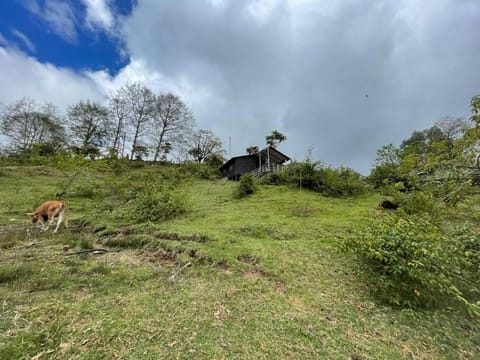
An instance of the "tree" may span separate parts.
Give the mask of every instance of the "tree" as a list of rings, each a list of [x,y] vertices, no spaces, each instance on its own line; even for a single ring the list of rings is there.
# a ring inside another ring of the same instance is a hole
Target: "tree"
[[[256,154],[259,152],[259,147],[257,146],[250,146],[249,148],[248,146],[246,150],[247,154],[251,155]]]
[[[193,115],[189,108],[184,104],[178,96],[168,93],[170,94],[156,96],[154,102],[152,113],[152,138],[154,142],[154,161],[157,161],[162,151],[166,153],[170,152],[173,142],[190,130],[194,124],[194,120]],[[168,142],[169,146],[165,148],[165,147]]]
[[[455,204],[469,193],[470,185],[480,182],[480,175],[478,171],[480,160],[480,97],[474,97],[470,103],[472,114],[470,120],[474,123],[471,127],[463,118],[444,117],[439,120],[430,128],[420,131],[414,131],[410,137],[402,142],[399,149],[390,144],[377,151],[377,160],[368,180],[377,187],[394,184],[402,183],[407,187],[420,189],[451,203]]]
[[[377,150],[377,157],[375,161],[375,166],[387,165],[391,165],[398,166],[400,163],[400,158],[399,154],[401,150],[392,144],[389,144],[384,146]]]
[[[223,155],[224,151],[222,148],[222,144],[219,138],[215,136],[211,130],[201,129],[195,132],[194,132],[190,140],[190,147],[188,151],[188,154],[193,157],[196,162],[201,163],[210,155],[215,154]]]
[[[68,110],[68,115],[70,122],[70,131],[75,142],[83,155],[88,155],[91,157],[95,157],[99,152],[99,148],[105,144],[109,130],[108,109],[94,102],[87,101],[87,102],[80,101],[79,104],[71,105]]]
[[[108,102],[109,112],[111,119],[111,127],[113,142],[111,148],[114,154],[118,155],[120,152],[121,141],[125,139],[125,132],[126,122],[130,115],[131,108],[128,106],[127,95],[127,91],[125,87],[123,87],[108,95]]]
[[[119,106],[122,105],[122,114],[126,116],[125,118],[133,133],[131,153],[131,159],[135,158],[136,150],[138,146],[143,147],[138,142],[147,134],[149,122],[151,121],[154,110],[155,97],[151,90],[144,86],[138,83],[133,83],[125,86],[117,92],[117,95],[121,97],[117,99]]]
[[[161,148],[163,153],[162,158],[163,161],[166,161],[167,159],[168,154],[171,152],[172,148],[172,144],[169,142],[165,142],[162,146]]]
[[[148,152],[148,147],[144,145],[137,144],[132,150],[132,154],[131,159],[142,160],[148,156],[149,150]]]
[[[32,152],[34,145],[49,142],[61,145],[65,139],[65,134],[63,126],[60,121],[56,108],[51,104],[38,105],[33,99],[27,98],[23,98],[3,108],[0,115],[0,127],[3,133],[10,139],[12,149],[17,153]]]
[[[271,135],[266,136],[266,142],[268,146],[275,148],[280,143],[288,139],[287,138],[287,137],[276,130],[274,130]]]
[[[477,96],[472,97],[470,104],[470,109],[472,114],[470,120],[474,125],[466,131],[465,136],[465,143],[469,150],[469,154],[471,158],[475,158],[475,166],[480,168],[480,95],[475,95]]]
[[[463,136],[464,133],[469,126],[468,122],[464,118],[447,116],[438,120],[434,125],[441,130],[447,140],[453,141]]]
[[[471,98],[470,107],[472,114],[470,120],[474,123],[476,127],[480,127],[480,95],[477,95]]]
[[[219,169],[224,163],[226,159],[225,159],[223,155],[218,153],[214,153],[209,155],[205,158],[204,163],[215,169]]]

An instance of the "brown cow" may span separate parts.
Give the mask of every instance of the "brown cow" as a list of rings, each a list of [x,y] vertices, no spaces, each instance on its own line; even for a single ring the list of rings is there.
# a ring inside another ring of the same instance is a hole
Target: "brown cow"
[[[46,231],[49,227],[53,223],[55,218],[58,218],[56,227],[53,233],[56,233],[61,223],[63,222],[65,227],[68,227],[68,222],[66,218],[66,203],[63,201],[47,201],[41,204],[35,212],[31,213],[27,213],[28,216],[31,216],[33,224],[41,220],[43,221],[42,231]]]

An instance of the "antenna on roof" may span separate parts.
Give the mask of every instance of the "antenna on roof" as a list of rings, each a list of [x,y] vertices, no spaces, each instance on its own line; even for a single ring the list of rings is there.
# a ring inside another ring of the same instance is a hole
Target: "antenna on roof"
[[[231,136],[229,136],[229,158],[231,158]]]

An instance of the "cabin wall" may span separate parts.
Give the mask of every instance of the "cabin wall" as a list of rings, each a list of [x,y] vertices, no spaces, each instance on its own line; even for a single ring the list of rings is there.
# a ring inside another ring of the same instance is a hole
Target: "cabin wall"
[[[242,158],[235,159],[226,169],[223,169],[222,176],[231,179],[237,179],[246,172],[250,172],[258,167],[258,161],[257,157],[246,157]]]

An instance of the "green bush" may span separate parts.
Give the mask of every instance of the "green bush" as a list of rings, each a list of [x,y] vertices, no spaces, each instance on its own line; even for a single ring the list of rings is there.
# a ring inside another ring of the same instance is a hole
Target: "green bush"
[[[408,218],[396,215],[388,214],[377,220],[370,220],[364,224],[363,228],[345,239],[342,243],[344,251],[355,254],[361,267],[366,273],[373,290],[379,299],[389,304],[410,308],[427,307],[437,307],[454,301],[466,305],[468,309],[480,314],[480,306],[476,302],[478,298],[471,297],[472,291],[468,294],[462,288],[463,282],[458,281],[459,270],[466,270],[465,256],[460,249],[464,247],[454,235],[448,236],[436,226],[421,217],[413,216]],[[473,265],[473,261],[468,264]]]
[[[327,196],[340,197],[361,195],[367,191],[367,187],[360,174],[346,167],[342,167],[338,169],[328,168],[323,168],[319,169],[320,186],[319,191]]]
[[[426,191],[414,191],[406,193],[397,192],[393,194],[394,203],[398,204],[401,210],[405,213],[409,215],[428,215],[432,219],[438,219],[441,213],[441,210],[443,206],[442,202],[434,197],[432,194]]]
[[[457,285],[461,292],[467,295],[467,298],[473,301],[480,299],[480,278],[478,275],[480,272],[480,233],[471,223],[466,223],[459,226],[455,227],[450,236],[450,253],[453,254],[450,259],[456,266],[456,270],[453,274]]]
[[[137,222],[157,221],[172,218],[184,213],[187,211],[187,203],[185,193],[172,186],[152,184],[149,188],[144,188],[137,192],[132,204],[134,217]]]
[[[236,187],[235,192],[236,196],[240,198],[241,198],[254,193],[257,191],[257,186],[256,181],[252,174],[250,173],[244,173],[246,174],[242,175]]]
[[[202,164],[190,162],[183,166],[184,170],[187,174],[187,176],[192,177],[192,176],[199,179],[212,180],[220,178],[220,173],[219,168],[213,167],[206,164]]]
[[[328,167],[316,162],[306,161],[304,162],[294,162],[281,171],[269,175],[261,182],[265,184],[287,184],[312,190],[323,194],[323,195],[335,197],[354,196],[362,194],[368,190],[368,186],[361,175],[353,170],[345,167],[337,168]]]

